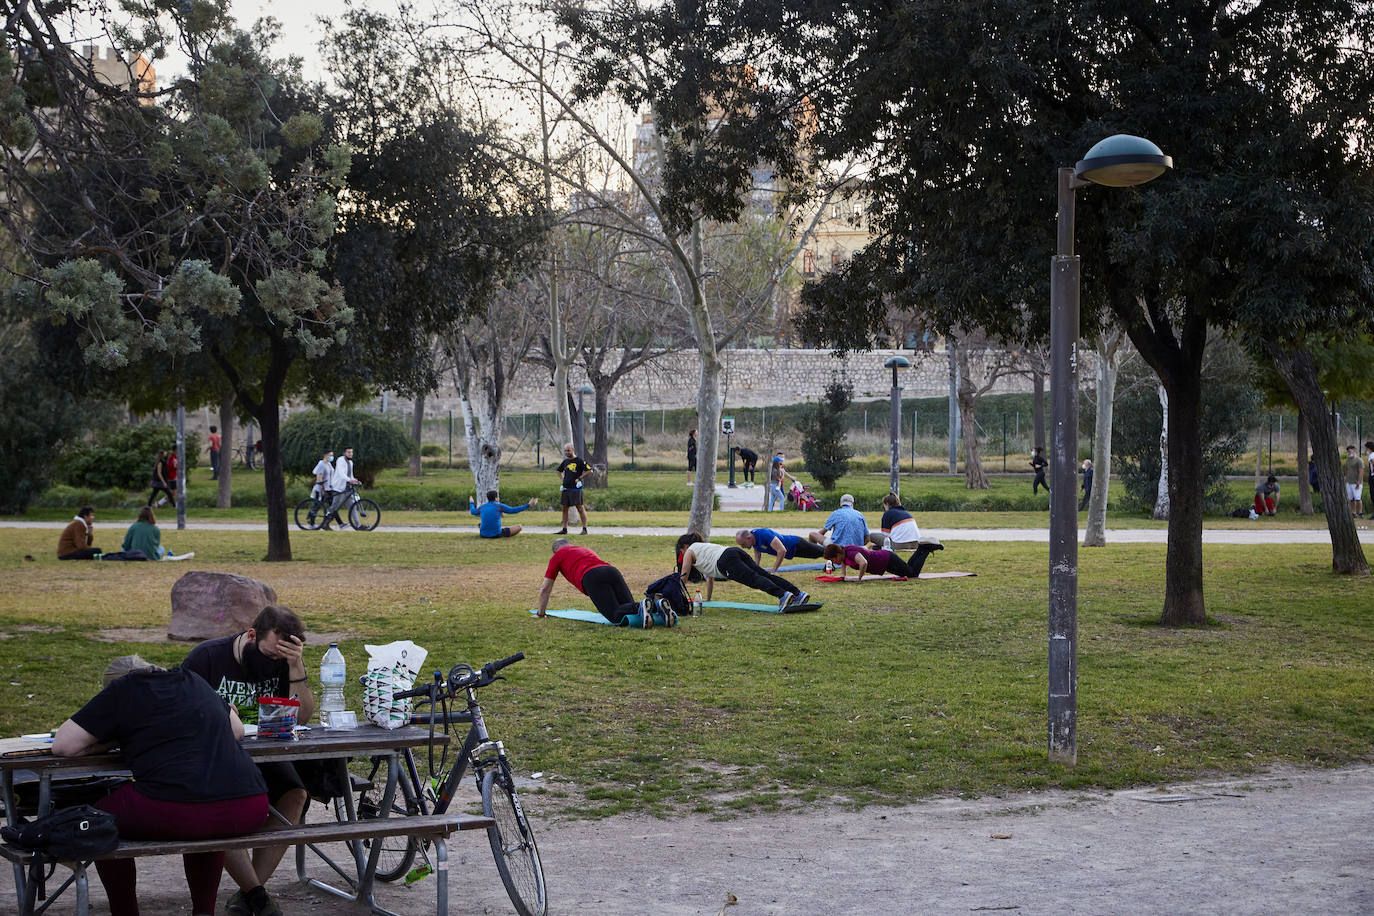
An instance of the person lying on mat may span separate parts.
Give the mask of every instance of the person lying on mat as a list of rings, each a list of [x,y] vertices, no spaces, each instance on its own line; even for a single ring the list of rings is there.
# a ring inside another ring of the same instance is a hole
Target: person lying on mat
[[[824,556],[839,567],[842,581],[848,578],[844,566],[858,570],[857,582],[861,582],[866,574],[880,576],[888,573],[912,579],[918,578],[928,555],[935,550],[943,549],[942,545],[922,543],[907,561],[887,549],[873,549],[849,545],[829,544],[824,550]]]
[[[573,545],[568,538],[556,538],[552,544],[553,554],[545,572],[545,577],[538,595],[537,617],[544,618],[553,587],[559,572],[578,590],[590,598],[597,609],[612,625],[627,625],[626,617],[639,614],[642,628],[652,628],[656,622],[671,626],[677,625],[677,615],[668,608],[662,620],[656,621],[648,599],[635,601],[620,571],[603,560],[589,548]]]
[[[819,559],[822,555],[822,547],[801,537],[792,535],[782,535],[768,528],[740,529],[735,533],[735,541],[738,546],[745,549],[753,548],[755,561],[760,562],[763,553],[773,557],[773,564],[769,572],[776,573],[781,565],[783,559],[792,559],[799,556],[805,559]]]
[[[715,579],[734,581],[777,598],[780,609],[807,604],[810,596],[781,577],[763,570],[741,547],[709,544],[699,534],[688,532],[676,541],[677,569],[684,582],[706,580],[705,599],[710,601]]]

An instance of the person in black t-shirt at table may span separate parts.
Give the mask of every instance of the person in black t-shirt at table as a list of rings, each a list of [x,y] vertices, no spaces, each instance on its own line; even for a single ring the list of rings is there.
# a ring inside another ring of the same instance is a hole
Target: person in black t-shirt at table
[[[181,666],[200,675],[223,698],[236,708],[245,723],[256,724],[259,697],[294,697],[300,701],[298,724],[306,724],[314,713],[315,703],[303,662],[304,628],[296,614],[283,606],[269,605],[261,611],[249,629],[236,635],[207,640],[194,647]],[[280,910],[264,887],[288,848],[284,845],[254,849],[251,857],[243,850],[228,852],[224,867],[240,888],[226,906],[230,916],[280,916]],[[299,823],[309,797],[296,767],[290,762],[268,762],[259,765],[273,807],[292,823]]]
[[[57,729],[51,753],[64,757],[93,753],[117,743],[133,777],[94,806],[115,816],[120,838],[189,840],[238,836],[260,829],[268,816],[267,786],[238,740],[244,731],[235,711],[197,675],[183,668],[161,669],[133,655],[115,659],[105,671],[105,688]],[[194,915],[214,915],[225,852],[204,852],[183,855]],[[108,895],[112,916],[135,916],[139,913],[134,859],[96,860],[95,866]]]
[[[557,466],[556,471],[562,475],[561,497],[562,517],[562,527],[558,534],[567,534],[570,507],[576,507],[582,525],[581,534],[587,535],[587,516],[583,502],[583,480],[592,473],[592,466],[581,457],[575,455],[575,447],[573,443],[566,443],[563,448],[565,459]]]

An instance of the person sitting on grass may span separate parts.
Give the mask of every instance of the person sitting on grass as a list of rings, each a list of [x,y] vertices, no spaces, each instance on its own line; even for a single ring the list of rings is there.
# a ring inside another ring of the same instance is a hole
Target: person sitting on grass
[[[921,543],[938,544],[939,540],[931,537],[922,537],[919,528],[910,513],[902,507],[900,498],[897,494],[890,492],[881,500],[885,510],[880,523],[880,531],[868,533],[868,544],[876,548],[898,551],[916,549]]]
[[[822,555],[822,547],[799,536],[780,534],[770,528],[742,529],[736,532],[735,543],[742,548],[753,549],[755,562],[761,561],[762,554],[767,554],[773,557],[773,564],[769,572],[776,573],[780,567],[783,559],[792,559],[799,556],[805,559],[819,559]]]
[[[839,570],[842,582],[847,580],[846,566],[858,570],[856,582],[861,582],[866,574],[880,576],[888,573],[910,579],[917,579],[929,554],[934,551],[944,549],[942,544],[923,544],[905,561],[894,552],[884,549],[873,549],[849,545],[829,544],[824,551],[825,558],[835,564]]]
[[[105,669],[104,689],[57,729],[50,749],[55,757],[69,757],[96,753],[116,743],[133,777],[94,806],[114,816],[120,838],[131,840],[195,840],[239,836],[261,829],[268,816],[267,789],[259,771],[239,742],[245,730],[234,709],[198,675],[184,668],[162,669],[135,656],[117,658]],[[202,916],[214,915],[225,852],[185,853],[184,869],[191,896],[191,913]],[[140,912],[136,888],[136,865],[134,859],[98,859],[94,864],[106,891],[112,916],[135,916]]]
[[[479,517],[479,536],[483,538],[508,538],[519,534],[523,530],[521,525],[502,527],[502,513],[517,514],[537,505],[537,498],[531,498],[524,506],[516,507],[508,506],[498,501],[498,493],[495,489],[486,492],[486,502],[479,507],[475,505],[474,498],[469,498],[469,513]]]
[[[762,591],[777,599],[780,609],[807,604],[810,596],[786,580],[763,569],[740,547],[711,544],[695,533],[689,532],[676,541],[677,569],[684,582],[706,580],[705,600],[711,600],[714,581],[718,579],[738,582],[750,588]]]
[[[855,499],[852,494],[841,494],[839,507],[828,516],[822,529],[809,534],[808,538],[812,543],[823,545],[830,543],[845,545],[862,545],[867,542],[868,532],[866,521],[863,515],[854,508]]]
[[[194,552],[179,556],[171,554],[169,549],[160,542],[160,533],[154,511],[151,507],[145,506],[139,510],[136,522],[129,527],[123,540],[121,549],[125,552],[138,551],[150,560],[182,560],[194,557]]]
[[[93,546],[93,527],[94,511],[91,506],[82,506],[73,521],[66,526],[59,537],[57,555],[59,560],[90,560],[100,555],[101,551]]]
[[[569,539],[560,537],[552,542],[552,556],[545,572],[545,577],[538,595],[537,617],[544,618],[555,581],[560,572],[578,590],[590,598],[598,611],[614,626],[629,625],[627,618],[638,615],[643,628],[652,628],[655,624],[677,626],[677,614],[664,605],[661,609],[663,618],[656,620],[654,610],[659,608],[649,598],[636,603],[620,571],[603,560],[590,548],[573,546]]]

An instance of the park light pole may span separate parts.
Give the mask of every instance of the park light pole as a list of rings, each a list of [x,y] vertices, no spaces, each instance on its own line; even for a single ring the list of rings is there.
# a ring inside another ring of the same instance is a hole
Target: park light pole
[[[1050,761],[1075,766],[1077,759],[1076,710],[1076,677],[1078,538],[1076,491],[1078,406],[1077,401],[1077,346],[1079,335],[1080,261],[1074,250],[1075,189],[1094,183],[1112,187],[1130,187],[1148,182],[1173,167],[1173,160],[1147,139],[1119,133],[1096,144],[1074,168],[1057,169],[1058,199],[1057,251],[1051,262],[1051,380],[1052,408],[1049,591],[1048,714],[1048,749]]]
[[[578,388],[578,422],[575,429],[577,455],[585,460],[585,425],[586,427],[584,400],[586,394],[595,394],[595,388],[585,383]]]
[[[893,356],[884,362],[884,367],[892,370],[890,432],[890,491],[900,497],[899,480],[899,454],[901,415],[901,387],[898,381],[898,370],[910,368],[910,361],[903,356]]]

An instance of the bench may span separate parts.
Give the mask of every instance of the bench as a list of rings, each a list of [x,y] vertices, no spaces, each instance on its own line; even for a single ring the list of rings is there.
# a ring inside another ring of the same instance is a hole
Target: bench
[[[292,825],[272,824],[252,833],[236,837],[196,840],[121,840],[116,849],[100,858],[122,859],[287,845],[298,846],[332,842],[355,844],[361,840],[400,836],[412,836],[433,842],[433,855],[436,878],[436,913],[443,916],[448,912],[447,887],[448,874],[446,840],[454,832],[492,827],[495,821],[488,817],[454,813],[445,813],[343,822],[331,821]],[[19,866],[30,866],[32,880],[28,881],[29,897],[20,908],[23,915],[34,912],[36,890],[41,884],[40,875],[45,859],[40,855],[0,842],[0,856]],[[381,916],[397,916],[374,902],[370,874],[349,893],[314,879],[305,879],[313,886],[342,897],[364,903]],[[77,916],[85,916],[89,913],[87,862],[62,862],[74,872],[58,889],[54,896],[59,895],[71,884],[76,884]],[[361,849],[351,845],[362,869]],[[334,866],[352,885],[353,879]]]

